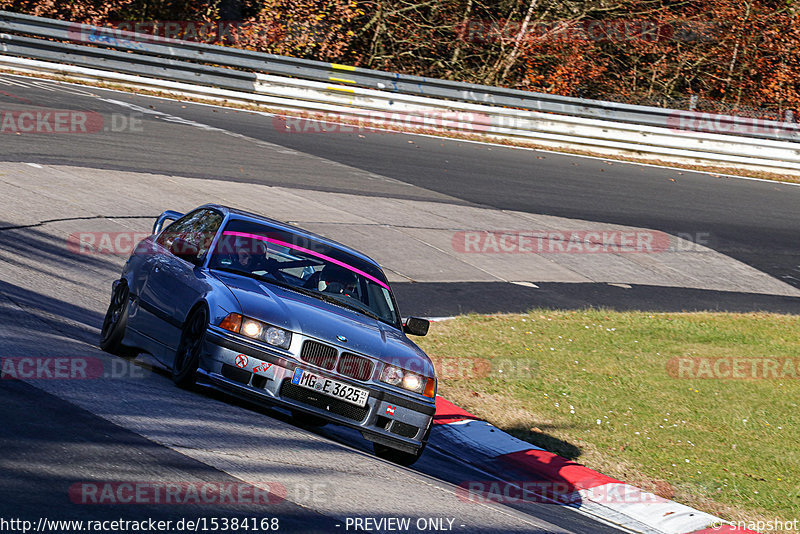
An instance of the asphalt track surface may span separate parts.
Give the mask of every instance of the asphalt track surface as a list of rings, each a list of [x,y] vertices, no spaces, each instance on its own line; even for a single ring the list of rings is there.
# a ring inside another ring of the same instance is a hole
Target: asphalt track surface
[[[368,132],[289,134],[270,116],[92,89],[57,87],[4,76],[0,102],[8,110],[46,108],[96,111],[103,114],[130,113],[132,109],[96,99],[92,93],[138,107],[137,116],[146,122],[146,134],[125,131],[103,135],[3,135],[0,156],[7,162],[69,165],[264,184],[365,195],[388,196],[523,211],[652,228],[674,233],[711,235],[711,247],[800,288],[800,255],[796,247],[800,218],[800,187],[719,177],[695,173],[411,135]],[[76,505],[66,497],[71,483],[88,480],[242,480],[258,466],[267,465],[285,477],[324,482],[340,477],[344,482],[329,496],[356,502],[373,497],[361,516],[384,517],[383,509],[415,509],[413,517],[440,514],[442,503],[431,499],[414,502],[414,495],[453,494],[454,484],[487,477],[442,451],[430,449],[411,470],[374,459],[358,435],[333,428],[316,431],[297,427],[280,411],[253,409],[214,394],[177,392],[159,370],[146,369],[145,380],[65,384],[0,381],[0,473],[0,517],[84,519],[252,516],[250,508],[169,507],[150,505],[91,507]],[[797,298],[638,286],[628,289],[595,284],[543,284],[537,289],[498,283],[394,284],[404,313],[448,315],[466,311],[521,311],[533,305],[571,308],[600,304],[625,309],[762,309],[798,313]],[[44,346],[64,355],[91,354],[110,366],[113,359],[92,348],[104,310],[52,297],[45,285],[35,294],[5,279],[0,287],[4,310],[0,324],[4,355],[34,354]],[[526,504],[470,512],[481,517],[455,531],[612,532],[616,530],[561,507]],[[316,505],[289,498],[267,512],[281,518],[287,532],[343,532],[341,518],[348,505],[338,502]],[[334,182],[291,166],[276,169],[254,139],[364,171]],[[230,425],[270,427],[262,452],[257,443],[223,432]],[[146,110],[163,111],[186,121],[185,136],[167,136],[163,131],[164,121]],[[228,144],[206,143],[202,130],[191,123],[209,125],[231,133]],[[170,430],[178,413],[199,426]],[[234,461],[225,456],[227,448],[253,455]],[[32,268],[25,276],[42,276]],[[392,499],[412,500],[401,506]]]
[[[258,408],[209,390],[187,391],[176,389],[165,370],[142,355],[133,363],[102,353],[95,346],[102,312],[54,297],[3,282],[0,286],[0,336],[3,360],[44,355],[53,358],[80,358],[102,363],[103,374],[92,379],[0,380],[0,519],[94,520],[171,521],[222,518],[278,518],[283,532],[353,533],[345,527],[347,518],[453,519],[453,532],[590,532],[609,533],[618,531],[564,507],[538,503],[514,503],[509,506],[466,502],[457,497],[460,483],[497,480],[462,461],[466,455],[430,448],[412,468],[403,468],[376,458],[358,433],[333,426],[315,430],[297,426],[287,413],[274,409]],[[287,499],[269,504],[195,502],[187,498],[180,503],[148,502],[121,503],[111,498],[100,504],[85,503],[69,491],[75,486],[98,485],[113,483],[175,484],[279,483]],[[47,278],[34,274],[44,285]]]
[[[145,122],[147,135],[127,131],[102,135],[38,135],[34,144],[29,136],[4,135],[2,153],[4,161],[79,165],[98,168],[167,174],[339,192],[447,202],[649,228],[690,239],[700,235],[707,246],[800,289],[800,250],[797,245],[800,232],[800,187],[544,152],[378,131],[324,132],[309,121],[300,134],[286,128],[286,120],[261,114],[91,89],[52,89],[49,85],[34,88],[24,81],[18,86],[6,85],[0,99],[6,109],[29,109],[40,105],[55,109],[90,110],[105,114],[132,113]],[[482,313],[523,311],[533,306],[564,307],[605,306],[618,309],[677,310],[709,309],[738,311],[759,310],[799,313],[800,300],[708,292],[687,300],[685,292],[642,288],[635,296],[589,284],[552,285],[547,292],[530,292],[515,287],[502,290],[508,298],[496,299],[496,285],[413,287],[411,283],[394,285],[404,313],[440,316],[472,311]],[[348,180],[332,180],[291,166],[275,167],[253,139],[364,171]],[[164,138],[165,120],[153,113],[162,112],[187,122],[186,136]],[[205,142],[202,129],[190,127],[193,122],[230,132],[230,143]],[[129,108],[99,100],[91,95],[101,95],[139,108]],[[448,298],[431,299],[429,289]]]
[[[144,438],[20,381],[6,381],[0,389],[0,412],[4,425],[0,440],[4,453],[0,462],[4,475],[0,484],[2,516],[36,521],[43,516],[53,519],[113,521],[122,518],[139,521],[145,518],[161,521],[203,517],[249,518],[254,516],[254,507],[243,503],[236,506],[187,503],[168,505],[140,505],[113,504],[105,506],[77,505],[65,498],[74,483],[119,479],[121,466],[125,466],[127,480],[156,481],[192,481],[225,484],[239,482],[234,477]],[[330,517],[312,513],[289,500],[271,507],[270,514],[279,519],[288,532],[334,532],[339,522]]]

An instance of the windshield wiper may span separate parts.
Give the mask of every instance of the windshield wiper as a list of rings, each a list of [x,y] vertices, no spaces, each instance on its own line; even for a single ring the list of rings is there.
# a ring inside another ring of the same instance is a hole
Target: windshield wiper
[[[379,316],[367,308],[358,305],[354,302],[343,301],[333,294],[327,294],[319,292],[317,294],[324,300],[332,303],[366,315],[376,320],[387,322]]]
[[[327,294],[320,293],[325,296],[326,300],[332,301],[349,309],[357,311],[379,321],[388,322],[376,314],[364,305],[357,301],[344,301],[334,294]]]

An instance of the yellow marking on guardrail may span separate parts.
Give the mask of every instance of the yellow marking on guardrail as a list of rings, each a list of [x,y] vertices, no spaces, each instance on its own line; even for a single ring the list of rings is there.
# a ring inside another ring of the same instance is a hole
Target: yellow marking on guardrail
[[[355,80],[346,79],[333,77],[329,77],[329,81],[354,84],[356,83]]]
[[[343,65],[341,64],[331,63],[332,68],[340,70],[352,71],[356,70],[354,66]]]
[[[355,93],[354,89],[349,88],[345,87],[329,86],[327,86],[326,89],[330,90],[346,92],[353,93]]]

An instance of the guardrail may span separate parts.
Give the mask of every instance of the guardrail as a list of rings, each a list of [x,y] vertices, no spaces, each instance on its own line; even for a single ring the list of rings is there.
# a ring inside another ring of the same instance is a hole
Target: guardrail
[[[359,86],[405,94],[449,99],[466,102],[638,124],[666,127],[679,110],[582,99],[393,73],[275,55],[228,47],[170,39],[94,26],[0,11],[0,31],[63,40],[89,42],[99,46],[151,56],[218,65],[310,80],[342,82]],[[790,140],[800,140],[800,128],[776,121],[762,121],[766,132],[773,129],[774,133],[737,133],[744,136]],[[716,115],[714,120],[735,130],[737,125],[749,127],[752,120],[743,117]],[[65,54],[74,53],[75,48],[60,48]],[[50,50],[59,49],[52,43]],[[109,59],[121,56],[108,55]]]
[[[800,171],[800,128],[795,124],[718,115],[699,117],[713,120],[713,133],[703,132],[709,128],[692,112],[581,99],[419,77],[261,53],[229,47],[178,40],[8,12],[0,11],[0,62],[8,64],[24,62],[13,58],[33,58],[43,70],[84,70],[83,75],[108,80],[135,77],[141,84],[165,87],[171,81],[173,90],[213,95],[215,90],[234,92],[228,96],[290,108],[332,113],[363,119],[366,111],[395,111],[422,114],[427,110],[458,110],[480,114],[486,128],[466,128],[469,132],[519,138],[559,147],[601,148],[606,152],[652,154],[676,158],[729,163],[772,170]]]

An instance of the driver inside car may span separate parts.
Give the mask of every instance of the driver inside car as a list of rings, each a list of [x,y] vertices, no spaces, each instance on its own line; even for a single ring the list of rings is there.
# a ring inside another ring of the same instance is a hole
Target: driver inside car
[[[354,273],[342,267],[335,265],[328,265],[321,271],[318,286],[319,291],[327,293],[342,294],[349,297],[358,298],[356,291],[357,281]]]
[[[251,239],[237,238],[235,242],[235,252],[232,259],[235,267],[246,272],[251,272],[265,269],[267,249],[263,242]]]
[[[269,254],[268,246],[261,240],[242,238],[237,238],[235,252],[233,260],[235,267],[243,271],[259,274],[268,274],[274,279],[280,282],[287,283],[288,281],[281,271],[281,263]]]

